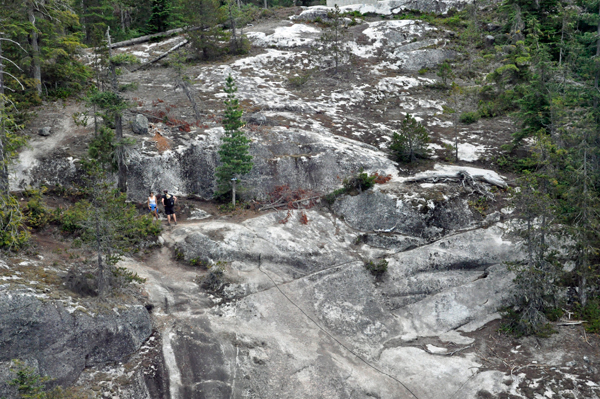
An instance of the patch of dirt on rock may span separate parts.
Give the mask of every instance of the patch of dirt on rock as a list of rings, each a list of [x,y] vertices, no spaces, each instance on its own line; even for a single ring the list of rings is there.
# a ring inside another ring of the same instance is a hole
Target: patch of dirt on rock
[[[547,338],[527,337],[518,339],[500,332],[501,321],[496,321],[488,324],[483,328],[467,335],[477,340],[468,352],[476,353],[483,367],[478,371],[498,370],[507,374],[503,383],[510,387],[509,392],[523,396],[491,396],[486,392],[479,393],[480,398],[494,398],[503,399],[523,397],[530,398],[545,397],[549,391],[553,398],[595,398],[600,394],[600,335],[586,333],[581,325],[569,326],[555,325],[556,333]]]

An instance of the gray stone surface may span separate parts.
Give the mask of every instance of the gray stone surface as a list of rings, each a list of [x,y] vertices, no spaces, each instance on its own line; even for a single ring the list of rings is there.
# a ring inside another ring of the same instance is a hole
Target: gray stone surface
[[[135,134],[142,135],[147,135],[149,131],[149,122],[147,117],[141,114],[136,114],[135,118],[132,120],[131,124],[132,130]]]
[[[52,134],[52,130],[51,127],[43,127],[39,129],[38,134],[41,136],[49,136]]]
[[[333,215],[312,210],[306,212],[310,223],[302,225],[295,211],[285,224],[279,223],[286,212],[262,215],[239,224],[216,220],[178,227],[165,234],[166,243],[188,260],[225,261],[225,275],[228,285],[219,298],[209,295],[190,282],[193,270],[161,260],[160,272],[132,260],[123,264],[148,279],[148,292],[158,314],[168,314],[169,320],[178,320],[163,330],[172,397],[187,398],[218,398],[241,397],[266,398],[410,398],[410,394],[396,381],[374,369],[384,370],[423,398],[445,398],[448,394],[461,390],[461,397],[474,399],[482,387],[495,394],[507,390],[501,383],[505,374],[494,371],[476,372],[480,365],[475,355],[441,357],[417,347],[406,346],[414,339],[432,337],[462,345],[471,341],[456,330],[468,324],[487,322],[506,297],[512,277],[499,263],[517,256],[515,248],[502,238],[503,231],[496,227],[457,234],[426,245],[421,239],[393,233],[367,234],[367,238]],[[388,273],[378,282],[364,267],[364,259],[386,259],[389,263]],[[402,252],[404,240],[417,247]]]
[[[33,364],[39,373],[52,379],[54,384],[70,384],[76,380],[84,368],[124,360],[138,349],[151,333],[152,326],[148,312],[143,306],[127,306],[93,315],[65,307],[62,303],[45,300],[25,291],[0,291],[0,371],[0,375],[6,372],[11,360],[20,359]],[[4,379],[0,384],[0,395],[11,391]]]
[[[240,182],[243,188],[242,195],[248,198],[264,198],[277,186],[287,184],[293,189],[311,189],[324,194],[340,186],[342,177],[348,176],[363,168],[368,172],[378,171],[392,174],[395,170],[394,163],[381,154],[376,148],[344,138],[329,135],[324,132],[276,127],[259,135],[255,134],[248,135],[253,141],[250,148],[254,163],[253,170]],[[223,129],[218,128],[210,130],[204,140],[195,140],[173,151],[166,152],[162,154],[143,154],[129,164],[128,193],[131,198],[142,200],[146,197],[148,187],[171,187],[175,194],[196,194],[204,198],[212,198],[215,188],[214,171],[219,162],[217,153]]]
[[[425,199],[423,204],[415,204],[392,195],[385,194],[381,192],[370,190],[355,196],[346,195],[339,197],[333,205],[333,210],[345,220],[351,227],[364,232],[372,232],[372,231],[401,233],[405,235],[427,239],[446,234],[450,231],[463,229],[474,224],[478,217],[469,209],[467,201],[458,197],[446,199],[440,196],[434,197],[435,191],[431,193],[432,199]]]
[[[395,14],[408,10],[414,10],[430,12],[441,14],[445,14],[451,9],[455,9],[460,10],[473,1],[451,0],[432,1],[426,0],[390,0],[378,1],[368,0],[364,1],[360,0],[327,0],[327,6],[332,7],[336,4],[341,7],[355,9],[358,7],[362,13],[373,13],[386,15]]]

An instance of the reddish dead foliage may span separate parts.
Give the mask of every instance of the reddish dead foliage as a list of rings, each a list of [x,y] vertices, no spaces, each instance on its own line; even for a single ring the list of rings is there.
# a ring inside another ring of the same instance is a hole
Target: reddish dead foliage
[[[156,110],[152,111],[148,110],[143,111],[148,114],[148,116],[164,123],[168,126],[171,127],[177,128],[181,131],[186,132],[191,132],[191,127],[189,123],[185,121],[176,119],[168,116],[167,112],[162,110]]]
[[[280,224],[284,224],[288,222],[291,215],[291,209],[288,209],[287,212],[287,214],[285,218],[280,220],[279,221]]]
[[[374,183],[379,184],[384,184],[391,180],[393,176],[389,175],[379,175],[377,172],[374,174],[375,178]]]
[[[308,224],[308,218],[305,212],[303,210],[300,216],[300,223],[304,225]]]
[[[169,149],[170,149],[170,145],[169,140],[160,134],[160,133],[156,132],[154,136],[151,140],[152,140],[156,143],[156,147],[161,153]]]
[[[287,207],[288,212],[285,218],[278,222],[284,224],[288,222],[291,215],[291,210],[296,209],[310,209],[315,205],[320,198],[319,194],[311,190],[297,189],[293,190],[287,185],[275,186],[277,187],[269,194],[270,202],[262,204],[267,207],[280,208]],[[303,211],[300,217],[300,221],[303,225],[308,223],[308,219],[305,213]]]

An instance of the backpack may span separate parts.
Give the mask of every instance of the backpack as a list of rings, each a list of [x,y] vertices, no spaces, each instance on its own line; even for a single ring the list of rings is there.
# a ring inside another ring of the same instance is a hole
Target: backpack
[[[165,206],[172,207],[174,206],[174,197],[172,195],[168,194],[165,197]]]

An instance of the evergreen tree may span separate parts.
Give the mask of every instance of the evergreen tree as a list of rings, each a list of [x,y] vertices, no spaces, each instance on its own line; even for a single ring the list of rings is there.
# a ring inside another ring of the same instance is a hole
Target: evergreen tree
[[[252,161],[252,157],[249,153],[249,145],[250,141],[241,129],[243,127],[242,116],[243,112],[235,95],[237,88],[230,74],[226,80],[226,84],[224,90],[227,94],[227,98],[224,102],[226,108],[223,120],[223,126],[225,130],[225,134],[222,138],[222,143],[218,152],[221,165],[216,168],[217,186],[216,196],[223,196],[230,192],[233,178],[239,179],[250,171],[253,165]]]
[[[425,128],[410,114],[406,114],[405,118],[401,122],[399,132],[394,132],[389,148],[392,153],[395,160],[403,162],[412,162],[419,158],[425,158],[429,156],[429,150],[427,145],[429,142],[429,136]]]
[[[336,4],[333,11],[329,12],[327,26],[322,32],[316,44],[318,46],[315,50],[321,61],[321,64],[327,67],[333,66],[334,72],[337,74],[339,66],[343,64],[351,61],[352,55],[346,45],[347,29],[345,25],[344,19],[337,4]]]
[[[151,0],[152,6],[152,13],[147,25],[147,33],[151,34],[161,32],[168,30],[168,21],[170,17],[171,13],[171,0]]]
[[[203,60],[208,60],[220,55],[223,51],[222,46],[219,44],[225,40],[225,36],[222,29],[218,24],[224,20],[222,11],[220,10],[218,0],[184,0],[184,8],[186,17],[186,21],[189,27],[194,27],[188,33],[192,46],[200,55]]]
[[[13,102],[6,96],[4,82],[5,75],[13,79],[22,87],[21,83],[9,72],[4,71],[4,61],[13,62],[4,56],[2,50],[2,44],[12,40],[0,36],[0,249],[12,249],[17,248],[25,244],[29,236],[27,231],[24,226],[24,219],[18,201],[9,192],[8,166],[16,154],[17,149],[23,145],[25,141],[22,137],[15,133],[19,128],[7,110],[5,104]]]

